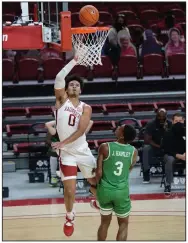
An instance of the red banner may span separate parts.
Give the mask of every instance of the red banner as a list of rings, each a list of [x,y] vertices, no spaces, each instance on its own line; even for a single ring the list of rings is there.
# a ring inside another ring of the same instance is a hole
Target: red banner
[[[43,43],[42,36],[42,26],[5,26],[7,27],[3,27],[3,39],[2,37],[3,43],[3,49],[8,50],[6,49],[19,50],[37,49],[41,49],[43,48],[45,43]]]

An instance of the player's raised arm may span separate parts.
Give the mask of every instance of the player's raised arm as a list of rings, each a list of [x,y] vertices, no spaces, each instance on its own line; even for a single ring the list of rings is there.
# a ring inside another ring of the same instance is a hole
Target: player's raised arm
[[[103,160],[107,158],[108,156],[109,151],[108,146],[106,143],[104,143],[100,145],[98,153],[97,161],[96,176],[96,180],[97,184],[98,184],[102,176]]]
[[[56,107],[58,108],[65,100],[67,98],[65,90],[65,78],[77,63],[77,56],[75,56],[60,72],[56,75],[54,87],[56,99]]]
[[[129,169],[129,171],[131,171],[136,163],[137,161],[138,152],[136,148],[135,150],[132,158],[132,163]]]

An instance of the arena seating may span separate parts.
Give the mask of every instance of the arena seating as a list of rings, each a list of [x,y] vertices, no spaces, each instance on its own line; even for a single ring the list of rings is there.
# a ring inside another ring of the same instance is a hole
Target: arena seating
[[[97,65],[94,67],[93,74],[94,78],[105,77],[109,77],[109,79],[112,75],[112,65],[109,58],[106,56],[102,56],[101,60],[103,64],[101,67],[101,65]]]
[[[119,77],[127,77],[144,78],[144,76],[153,76],[166,77],[170,75],[185,75],[186,69],[185,54],[178,54],[168,57],[168,63],[166,63],[164,57],[161,55],[155,54],[145,55],[140,65],[138,59],[134,56],[123,56],[120,58],[118,70]],[[39,65],[39,60],[32,58],[24,58],[19,61],[17,65],[14,64],[13,60],[5,58],[7,59],[3,59],[3,82],[8,81],[15,81],[37,80],[41,83],[41,80],[54,80],[55,76],[65,63],[61,58],[50,58],[44,61]],[[95,79],[99,79],[106,78],[112,79],[112,66],[108,57],[102,57],[103,66],[95,66],[93,70],[90,70],[84,66],[75,66],[71,72],[72,73],[79,73],[79,75],[87,79],[88,79],[90,73]],[[124,68],[128,66],[130,68]]]
[[[43,78],[44,80],[51,79],[55,79],[56,76],[59,71],[63,68],[64,64],[64,62],[62,58],[49,57],[51,58],[48,59],[43,61]]]
[[[168,59],[168,70],[169,74],[173,75],[176,74],[185,74],[186,72],[186,55],[184,54],[177,54],[175,55],[169,56]]]
[[[32,124],[14,124],[10,125],[6,125],[6,128],[7,136],[9,136],[9,137],[16,134],[28,134],[29,132],[29,128],[30,128]]]
[[[2,66],[2,74],[3,80],[12,81],[16,80],[15,79],[14,65],[14,61],[10,59],[6,58],[7,59],[3,59]]]
[[[3,108],[3,115],[2,113],[3,118],[10,116],[10,117],[15,116],[29,116],[29,112],[28,108],[24,108],[23,106],[23,108],[19,107],[5,107],[7,108]]]
[[[133,76],[137,77],[139,76],[139,72],[138,67],[137,58],[134,56],[130,56],[131,55],[127,56],[122,56],[119,62],[119,76]],[[130,68],[125,68],[125,67],[129,67]]]
[[[185,12],[183,3],[174,2],[174,3],[127,3],[110,3],[106,4],[105,2],[89,2],[92,4],[99,10],[100,16],[99,25],[111,25],[113,21],[113,17],[118,13],[125,13],[127,17],[127,23],[132,39],[133,43],[136,43],[137,32],[143,32],[146,27],[150,27],[155,33],[156,31],[156,24],[161,22],[166,11],[171,10],[176,19],[176,23],[180,23],[185,32]],[[8,59],[3,59],[3,81],[16,81],[37,80],[40,82],[44,80],[50,80],[54,78],[60,68],[65,64],[65,60],[61,58],[61,54],[47,55],[44,60],[43,55],[44,49],[41,53],[41,58],[42,62],[36,58],[24,58],[15,61]],[[170,75],[185,75],[185,55],[181,54],[182,55],[176,55],[168,58],[168,63],[165,62],[164,57],[158,55],[145,56],[141,64],[139,58],[129,56],[125,57],[121,57],[119,64],[119,77],[127,77],[132,76],[141,79],[145,76],[155,75],[156,76],[167,77]],[[87,78],[95,77],[95,79],[108,78],[112,78],[112,65],[107,57],[102,57],[103,66],[96,66],[89,73],[87,68],[78,66],[74,68],[73,72],[80,73],[82,77]],[[20,2],[11,3],[3,3],[3,21],[12,20],[21,13]],[[73,3],[69,3],[69,8],[72,13],[72,21],[73,27],[80,26],[80,22],[78,16],[80,8],[86,4],[81,2],[76,4]],[[160,41],[165,45],[168,40],[168,35],[158,35],[156,32],[158,40]],[[54,15],[56,11],[56,3],[50,3],[51,15]],[[29,4],[29,11],[32,16],[35,2]],[[58,2],[58,9],[61,9],[62,5]],[[44,3],[47,10],[47,3]],[[48,52],[50,53],[50,48],[48,48]],[[124,67],[129,66],[129,69]]]
[[[33,58],[23,58],[18,62],[17,77],[19,81],[24,80],[39,80],[39,61],[37,59]]]
[[[157,107],[156,103],[133,103],[131,104],[130,105],[131,111],[132,113],[140,111],[154,111],[158,108]]]
[[[164,77],[164,59],[162,55],[154,54],[148,54],[150,55],[145,55],[143,59],[143,68],[141,70],[141,77],[145,76],[146,75],[161,75],[159,76]]]

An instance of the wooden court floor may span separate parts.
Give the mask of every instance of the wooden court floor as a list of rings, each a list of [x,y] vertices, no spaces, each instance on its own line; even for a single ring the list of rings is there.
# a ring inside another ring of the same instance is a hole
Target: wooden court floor
[[[72,237],[69,238],[65,237],[62,231],[61,226],[64,219],[63,217],[57,218],[43,218],[21,219],[3,220],[3,240],[23,240],[27,241],[30,240],[34,241],[45,240],[84,240],[91,241],[96,240],[97,231],[100,220],[99,216],[88,216],[86,217],[77,217],[75,227],[75,231]],[[176,241],[185,240],[185,216],[171,216],[131,216],[130,221],[128,235],[128,240],[133,240],[137,241],[144,240],[165,240]],[[107,240],[115,240],[115,236],[117,231],[117,226],[116,219],[117,218],[113,217],[108,236]]]
[[[75,231],[72,237],[68,238],[64,236],[62,229],[64,221],[64,205],[53,205],[17,207],[11,207],[3,208],[3,240],[24,240],[26,241],[31,240],[35,241],[46,240],[82,240],[91,241],[96,240],[97,230],[100,223],[100,217],[98,212],[93,211],[90,208],[88,203],[82,203],[76,205],[77,214],[75,224]],[[144,201],[134,201],[129,225],[128,240],[142,241],[140,240],[151,241],[157,240],[164,241],[181,241],[185,240],[185,200],[153,200],[151,201],[148,200]],[[113,216],[107,240],[115,240],[117,231],[117,226],[116,217]]]

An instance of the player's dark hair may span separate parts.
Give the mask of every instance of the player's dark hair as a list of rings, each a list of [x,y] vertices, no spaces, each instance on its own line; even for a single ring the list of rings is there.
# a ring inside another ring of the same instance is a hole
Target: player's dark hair
[[[84,82],[82,78],[78,75],[76,74],[72,74],[74,75],[70,75],[65,78],[65,83],[66,81],[65,87],[65,91],[67,89],[70,82],[74,80],[78,81],[80,83],[81,91],[83,90],[84,86]]]
[[[124,128],[124,139],[125,143],[131,143],[136,137],[136,130],[133,126],[129,125],[125,125]]]

